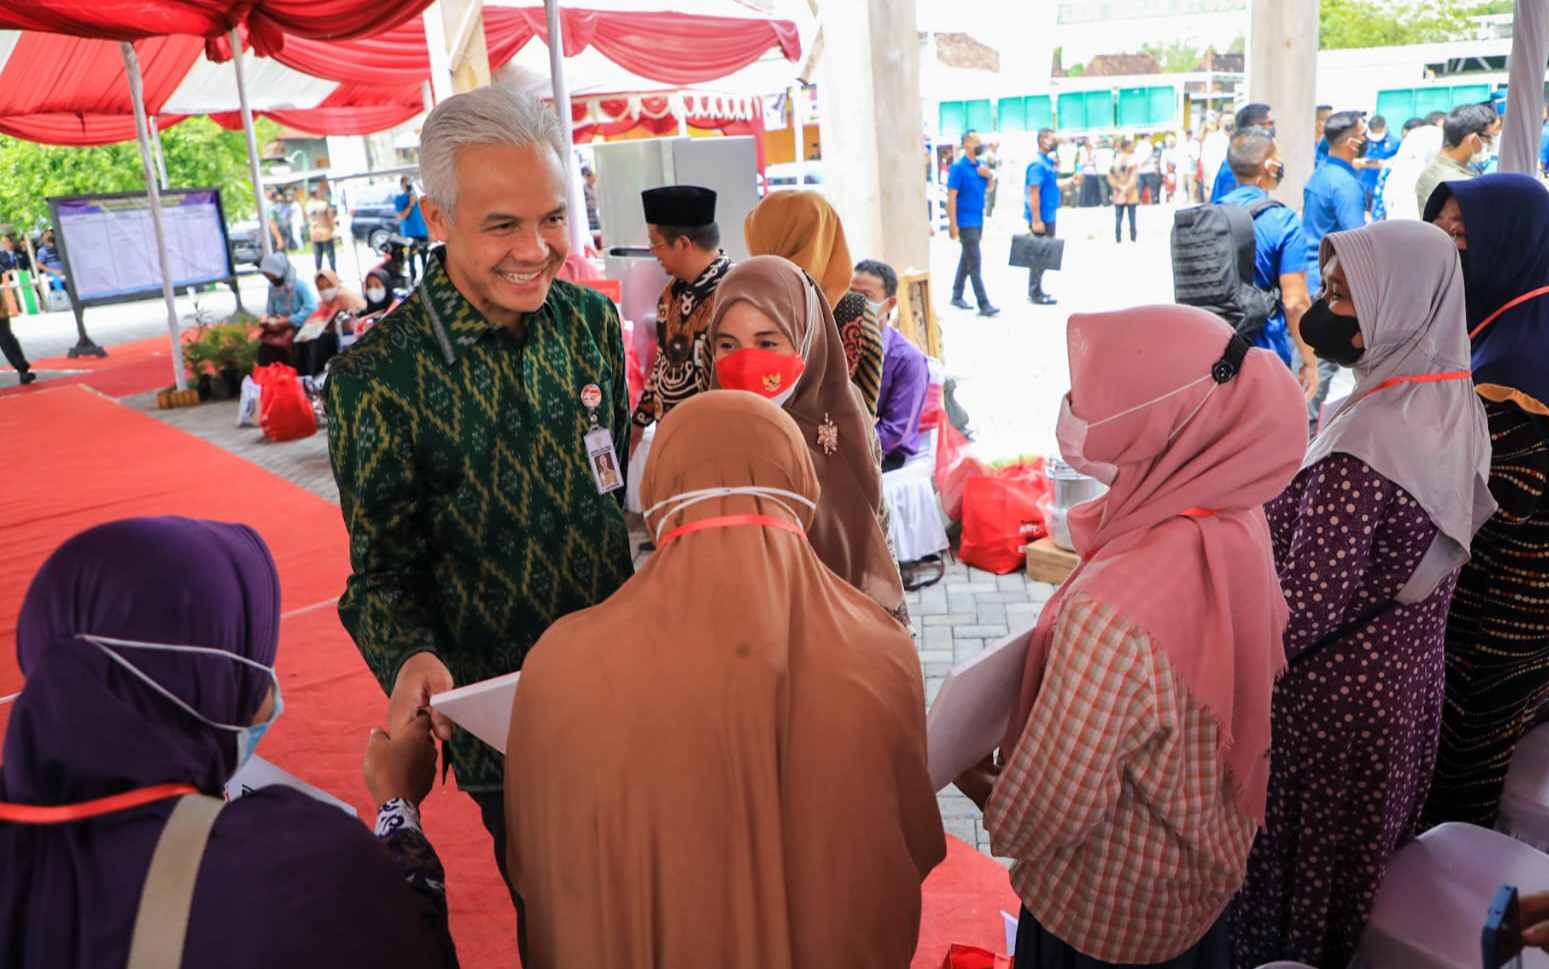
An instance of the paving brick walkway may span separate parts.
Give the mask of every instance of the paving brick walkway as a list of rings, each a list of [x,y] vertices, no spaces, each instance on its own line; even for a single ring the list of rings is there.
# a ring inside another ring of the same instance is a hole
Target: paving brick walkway
[[[1032,625],[1054,586],[1031,582],[1021,572],[999,577],[951,560],[940,583],[907,596],[929,704],[952,666],[968,659],[999,638]],[[267,441],[256,428],[237,428],[235,402],[208,402],[192,408],[157,411],[153,394],[124,398],[122,402],[252,462],[336,504],[339,498],[328,461],[326,434],[322,432],[303,440],[278,444]],[[988,836],[977,808],[953,788],[938,797],[947,832],[989,854]]]

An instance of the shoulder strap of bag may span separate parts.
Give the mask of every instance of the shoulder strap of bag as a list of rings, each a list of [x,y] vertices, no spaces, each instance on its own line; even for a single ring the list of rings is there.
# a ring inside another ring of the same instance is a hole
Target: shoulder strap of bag
[[[1248,208],[1251,217],[1255,219],[1264,212],[1277,207],[1283,207],[1283,203],[1270,198],[1266,198],[1258,201]]]
[[[133,930],[127,969],[174,969],[181,965],[197,875],[212,828],[224,802],[215,798],[201,795],[187,795],[179,800],[160,836],[145,880]]]

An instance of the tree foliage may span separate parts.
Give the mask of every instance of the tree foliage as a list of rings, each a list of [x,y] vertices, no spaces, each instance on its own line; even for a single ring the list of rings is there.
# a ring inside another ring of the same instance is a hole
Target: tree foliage
[[[1473,32],[1469,17],[1488,14],[1509,13],[1514,9],[1513,0],[1320,0],[1320,48],[1325,49],[1346,49],[1444,42],[1471,39]]]
[[[47,197],[110,192],[144,192],[144,170],[136,141],[97,147],[51,146],[0,136],[0,207],[0,220],[28,230],[48,219]],[[163,131],[161,137],[170,184],[176,188],[216,187],[220,189],[227,218],[233,221],[251,216],[256,208],[250,179],[245,137],[241,131],[228,132],[206,118],[193,118]],[[267,119],[255,119],[258,144],[264,144],[278,135],[278,125]]]
[[[1167,44],[1143,44],[1141,48],[1142,52],[1149,54],[1155,59],[1161,71],[1165,73],[1186,73],[1196,71],[1204,53],[1188,41],[1173,41]]]

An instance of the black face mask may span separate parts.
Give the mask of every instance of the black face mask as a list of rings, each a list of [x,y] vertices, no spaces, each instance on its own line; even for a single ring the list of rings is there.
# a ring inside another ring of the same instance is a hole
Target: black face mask
[[[985,155],[988,149],[988,146],[982,144],[977,146],[973,150],[973,157],[980,158]]]
[[[1359,331],[1358,317],[1335,314],[1331,311],[1326,298],[1320,298],[1311,305],[1302,317],[1300,325],[1302,338],[1310,345],[1319,358],[1346,367],[1354,366],[1364,353],[1364,348],[1357,348],[1352,345],[1352,339]]]
[[[1270,172],[1270,178],[1275,186],[1279,186],[1282,182],[1285,176],[1285,165],[1283,161],[1277,161],[1276,168]]]
[[[1362,139],[1354,152],[1354,158],[1362,158],[1366,155],[1369,142],[1369,139]]]

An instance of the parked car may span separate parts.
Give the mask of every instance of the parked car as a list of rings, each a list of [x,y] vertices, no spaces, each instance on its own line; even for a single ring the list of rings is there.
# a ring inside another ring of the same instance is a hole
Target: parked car
[[[781,163],[767,166],[765,176],[768,192],[803,189],[821,192],[824,180],[821,162],[807,162],[805,163]]]
[[[361,190],[354,202],[350,223],[351,233],[354,238],[365,242],[372,250],[380,250],[399,229],[399,224],[394,199],[398,192],[397,187],[371,186]]]
[[[262,257],[261,226],[257,220],[247,220],[231,225],[228,230],[228,239],[234,271],[240,272],[248,265],[256,268]]]

